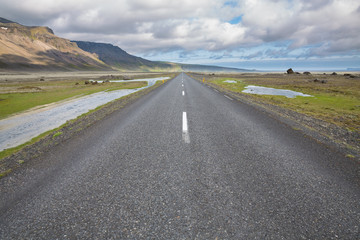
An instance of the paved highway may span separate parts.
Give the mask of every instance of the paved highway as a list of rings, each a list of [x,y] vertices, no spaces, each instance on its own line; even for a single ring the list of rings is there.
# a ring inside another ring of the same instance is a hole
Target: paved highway
[[[315,141],[265,113],[230,98],[192,79],[183,73],[176,78],[130,105],[92,126],[88,130],[44,154],[32,163],[0,181],[0,239],[338,239],[358,239],[360,216],[360,181],[358,163]]]

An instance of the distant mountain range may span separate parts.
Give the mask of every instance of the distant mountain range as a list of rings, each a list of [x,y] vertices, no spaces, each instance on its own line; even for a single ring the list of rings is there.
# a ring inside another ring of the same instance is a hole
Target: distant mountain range
[[[150,71],[190,71],[213,72],[242,72],[251,70],[202,65],[183,64],[167,62],[152,61],[131,55],[125,51],[118,47],[110,44],[79,41],[72,41],[56,36],[52,30],[48,27],[28,26],[24,26],[15,22],[0,17],[0,69],[11,70],[107,70],[130,71],[139,71],[143,72]]]

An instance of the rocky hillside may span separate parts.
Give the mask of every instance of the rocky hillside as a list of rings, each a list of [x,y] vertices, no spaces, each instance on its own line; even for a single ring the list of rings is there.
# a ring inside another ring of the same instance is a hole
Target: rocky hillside
[[[50,28],[46,27],[30,27],[19,24],[6,19],[0,18],[0,69],[11,69],[34,70],[38,69],[55,70],[93,70],[112,69],[96,57],[96,55],[85,51],[79,48],[76,44],[68,40],[56,36]]]

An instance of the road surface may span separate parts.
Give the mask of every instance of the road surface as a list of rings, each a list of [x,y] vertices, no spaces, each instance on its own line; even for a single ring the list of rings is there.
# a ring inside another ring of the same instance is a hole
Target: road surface
[[[196,81],[181,73],[176,78],[130,105],[92,126],[85,132],[65,142],[26,166],[0,181],[0,239],[338,239],[359,239],[360,212],[359,163],[348,159],[339,153],[319,143],[255,108],[239,102]]]

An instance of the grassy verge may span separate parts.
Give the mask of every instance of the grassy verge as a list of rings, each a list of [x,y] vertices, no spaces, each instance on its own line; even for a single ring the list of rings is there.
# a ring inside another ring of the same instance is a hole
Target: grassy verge
[[[336,125],[352,131],[360,132],[360,78],[353,79],[340,75],[333,76],[331,75],[312,75],[308,76],[304,75],[265,74],[252,74],[246,75],[242,74],[237,76],[206,76],[206,81],[208,82],[235,93],[250,96],[270,104],[276,105],[296,111]],[[280,89],[287,89],[300,92],[311,95],[314,97],[304,97],[288,98],[283,96],[258,95],[242,93],[246,85],[253,85],[269,87]],[[326,83],[313,82],[315,79],[325,80]],[[237,83],[226,83],[225,80],[233,80]]]

